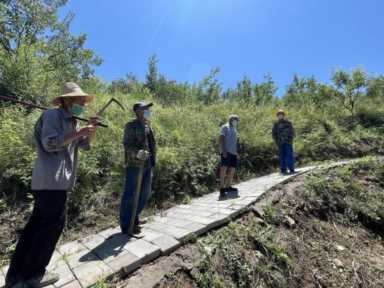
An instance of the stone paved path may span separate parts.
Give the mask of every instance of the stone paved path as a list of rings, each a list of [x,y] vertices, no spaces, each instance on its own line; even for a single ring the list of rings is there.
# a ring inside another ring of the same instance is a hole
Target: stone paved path
[[[176,206],[163,212],[162,214],[151,217],[149,222],[143,225],[143,232],[144,238],[128,240],[126,236],[122,235],[118,227],[108,229],[99,233],[63,245],[57,248],[49,265],[48,269],[60,274],[61,280],[50,288],[80,288],[87,287],[104,278],[122,270],[126,273],[130,273],[142,265],[151,261],[162,255],[168,255],[182,245],[183,241],[189,238],[198,236],[216,227],[221,226],[245,211],[247,207],[253,204],[259,196],[275,186],[289,180],[295,176],[282,176],[278,174],[272,174],[237,184],[240,192],[238,198],[218,201],[218,191],[193,200],[190,204]],[[4,276],[8,268],[3,266],[0,270],[0,287],[4,286]],[[317,168],[313,166],[299,169],[296,175],[304,173]],[[347,162],[339,162],[331,166],[341,165]]]

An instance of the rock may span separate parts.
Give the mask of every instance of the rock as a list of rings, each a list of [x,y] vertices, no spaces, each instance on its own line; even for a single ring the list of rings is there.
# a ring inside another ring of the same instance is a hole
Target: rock
[[[285,216],[284,219],[284,223],[291,228],[295,226],[296,222],[295,224],[295,220],[288,216]]]
[[[342,268],[344,266],[343,262],[338,259],[334,259],[333,261],[336,267],[338,268]]]
[[[255,205],[253,206],[252,207],[252,211],[254,212],[256,216],[260,218],[264,218],[264,213],[265,215],[263,208],[263,207]]]
[[[345,250],[346,248],[343,246],[339,245],[335,245],[336,250],[340,251],[341,252]]]
[[[264,257],[264,256],[261,252],[256,250],[255,253],[256,258],[260,259]]]
[[[255,222],[260,225],[264,225],[265,223],[265,222],[262,218],[256,217],[255,218]]]

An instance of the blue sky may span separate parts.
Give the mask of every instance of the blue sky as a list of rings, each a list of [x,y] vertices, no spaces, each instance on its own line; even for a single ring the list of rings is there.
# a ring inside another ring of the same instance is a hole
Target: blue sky
[[[171,79],[179,81],[197,82],[208,74],[212,67],[221,67],[219,78],[224,87],[233,87],[239,79],[246,75],[256,82],[262,81],[264,74],[270,73],[279,87],[280,95],[296,73],[303,76],[314,75],[319,81],[328,82],[330,73],[336,68],[349,69],[360,66],[370,73],[377,74],[384,74],[384,1],[379,0],[207,0],[69,0],[67,6],[61,11],[62,15],[71,10],[76,16],[70,29],[76,34],[83,32],[88,35],[87,47],[91,48],[104,59],[104,63],[96,71],[97,75],[107,81],[122,77],[131,72],[141,79],[145,77],[148,57],[154,53],[159,57],[159,71]]]

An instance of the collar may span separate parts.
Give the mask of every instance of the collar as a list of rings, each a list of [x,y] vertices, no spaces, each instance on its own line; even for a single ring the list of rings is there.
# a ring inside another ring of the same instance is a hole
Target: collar
[[[73,115],[69,112],[64,109],[64,108],[61,107],[57,109],[61,112],[60,113],[64,116],[64,118],[68,119],[72,119],[73,117]]]

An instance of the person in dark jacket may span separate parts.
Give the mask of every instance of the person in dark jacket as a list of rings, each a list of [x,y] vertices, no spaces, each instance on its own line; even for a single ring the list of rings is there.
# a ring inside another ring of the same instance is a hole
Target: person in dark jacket
[[[137,234],[141,232],[139,224],[139,216],[146,204],[152,189],[152,174],[156,159],[156,144],[152,129],[149,122],[151,114],[149,109],[153,104],[151,103],[147,104],[143,102],[136,102],[133,107],[136,118],[128,122],[125,126],[123,142],[125,151],[125,163],[126,165],[124,189],[120,209],[120,226],[123,234],[128,234],[129,227],[132,215],[132,211],[134,204],[134,197],[139,181],[141,181],[141,187],[139,187],[139,193],[138,204],[135,217],[135,222],[133,234]],[[139,179],[141,166],[142,164],[142,179]]]
[[[273,139],[275,143],[278,147],[279,153],[280,166],[280,170],[282,174],[287,174],[288,170],[291,174],[295,173],[294,162],[293,141],[295,136],[295,132],[292,123],[286,119],[285,111],[279,109],[276,115],[278,120],[273,126],[272,133]]]

